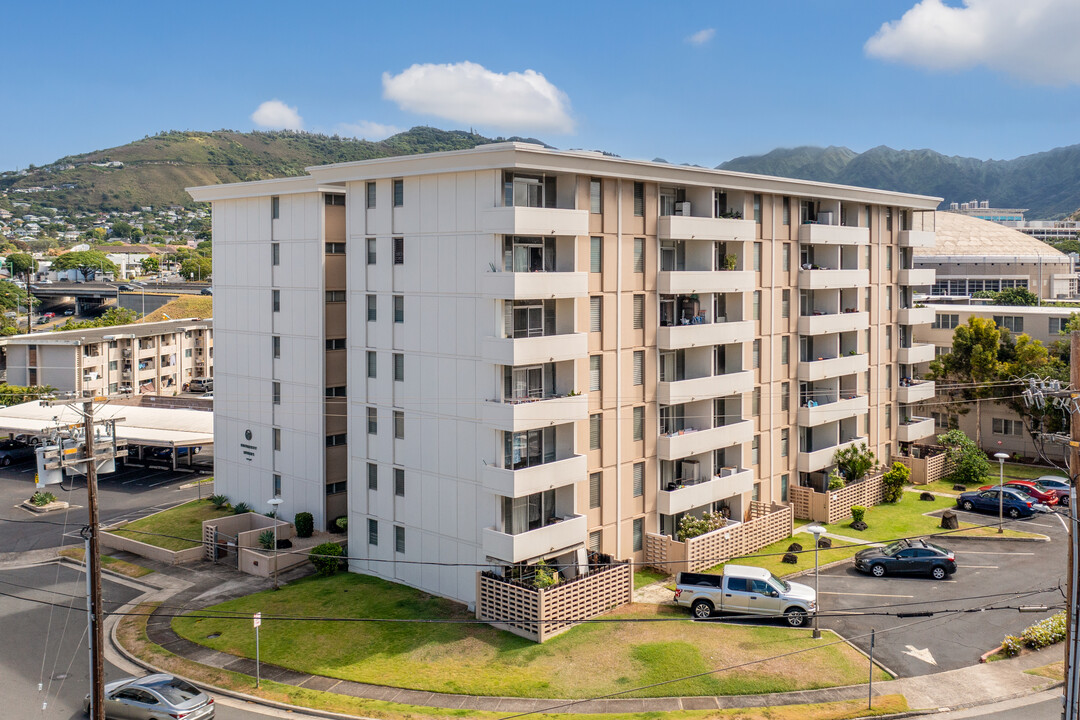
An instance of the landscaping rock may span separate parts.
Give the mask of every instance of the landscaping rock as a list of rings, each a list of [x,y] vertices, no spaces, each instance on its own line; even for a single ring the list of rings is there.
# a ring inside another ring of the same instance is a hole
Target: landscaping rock
[[[959,528],[959,523],[957,515],[953,510],[946,510],[942,515],[940,526],[942,529],[955,530]]]
[[[800,552],[804,549],[802,545],[796,542],[797,543],[791,543],[787,549],[787,553],[795,553]]]
[[[782,558],[782,563],[793,564],[797,564],[798,560],[798,556],[790,552],[785,554]]]
[[[279,539],[277,542],[277,549],[287,549],[292,547],[293,545],[289,539]]]
[[[820,549],[827,549],[832,547],[832,543],[830,538],[822,536],[822,537],[818,539],[817,547]]]
[[[960,492],[966,492],[967,490],[967,486],[960,484],[954,484],[952,488],[954,490]]]
[[[934,501],[935,497],[932,493],[928,492],[922,492],[919,499],[922,501]]]
[[[854,530],[861,531],[865,530],[869,527],[865,522],[861,521],[857,521],[850,524],[850,528]]]

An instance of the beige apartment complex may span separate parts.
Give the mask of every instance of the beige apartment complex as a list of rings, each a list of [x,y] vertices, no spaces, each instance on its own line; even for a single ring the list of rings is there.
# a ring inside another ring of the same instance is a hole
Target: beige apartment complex
[[[212,319],[191,318],[148,323],[135,323],[110,327],[38,333],[0,338],[0,344],[6,352],[7,382],[13,385],[42,385],[84,396],[131,392],[135,394],[172,395],[180,392],[193,378],[213,376],[213,338]]]
[[[714,509],[745,520],[753,500],[786,504],[792,484],[823,486],[837,449],[865,441],[884,462],[900,445],[933,435],[933,420],[913,416],[909,405],[934,397],[934,384],[915,381],[933,355],[933,345],[913,343],[914,327],[934,321],[933,310],[915,305],[913,291],[933,285],[934,271],[914,268],[913,249],[933,245],[936,198],[638,161],[504,142],[470,150],[312,167],[306,177],[190,189],[193,198],[214,203],[217,358],[215,461],[219,491],[259,507],[280,496],[283,517],[309,510],[320,527],[348,515],[350,566],[470,603],[477,599],[477,566],[510,575],[544,558],[570,578],[586,566],[589,551],[641,560],[645,533],[675,534],[681,517]]]

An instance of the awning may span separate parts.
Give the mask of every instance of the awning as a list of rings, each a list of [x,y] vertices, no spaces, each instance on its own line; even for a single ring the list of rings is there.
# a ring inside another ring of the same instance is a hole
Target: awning
[[[116,417],[124,418],[116,427],[117,438],[126,440],[131,445],[163,447],[187,447],[211,445],[213,441],[213,412],[185,409],[168,409],[110,404],[106,402],[97,404],[94,417],[101,419]],[[69,405],[48,406],[38,400],[0,409],[0,432],[38,435],[59,424],[73,424],[82,422],[82,415]]]

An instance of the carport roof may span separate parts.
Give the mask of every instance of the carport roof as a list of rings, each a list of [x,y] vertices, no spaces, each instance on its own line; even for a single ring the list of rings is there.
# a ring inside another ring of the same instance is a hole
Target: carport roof
[[[103,403],[95,407],[95,416],[102,419],[120,417],[125,419],[117,423],[117,437],[135,445],[170,447],[199,446],[213,444],[213,413],[199,410],[154,408]],[[65,405],[50,407],[38,400],[0,409],[0,431],[15,433],[38,434],[58,424],[74,424],[82,421],[81,415],[72,407]]]

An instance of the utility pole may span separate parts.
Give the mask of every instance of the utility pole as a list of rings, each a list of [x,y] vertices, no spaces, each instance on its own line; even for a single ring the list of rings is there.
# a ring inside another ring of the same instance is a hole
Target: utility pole
[[[1076,547],[1080,535],[1077,531],[1077,477],[1080,472],[1080,418],[1075,412],[1069,415],[1070,439],[1068,472],[1070,485],[1068,558],[1067,563],[1067,593],[1066,634],[1067,642],[1064,677],[1065,681],[1062,720],[1080,720],[1080,707],[1077,702],[1080,688],[1077,677],[1080,673],[1077,638],[1080,627],[1080,618],[1077,613],[1077,597],[1078,571],[1077,564],[1080,559],[1080,550]],[[1070,388],[1080,389],[1080,332],[1074,330],[1070,334]]]

